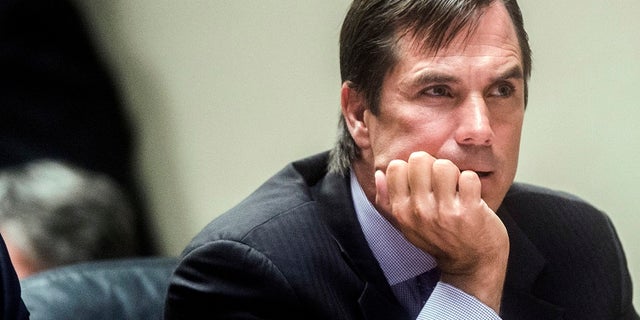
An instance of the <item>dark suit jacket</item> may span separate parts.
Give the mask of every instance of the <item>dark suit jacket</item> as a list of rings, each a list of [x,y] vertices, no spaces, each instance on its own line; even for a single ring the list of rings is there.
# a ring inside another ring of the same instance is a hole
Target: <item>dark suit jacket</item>
[[[19,281],[15,270],[10,259],[4,240],[0,234],[0,319],[7,320],[18,320],[29,319],[29,314],[21,298],[21,291]]]
[[[396,300],[360,229],[353,207],[348,178],[326,173],[327,157],[325,153],[289,165],[237,206],[208,225],[184,251],[182,259],[171,280],[165,310],[166,319],[191,319],[200,317],[225,319],[408,319],[408,315]],[[599,319],[639,319],[632,305],[631,282],[622,248],[612,225],[604,214],[575,197],[527,185],[515,184],[508,193],[499,213],[510,235],[511,250],[502,306],[503,319]]]

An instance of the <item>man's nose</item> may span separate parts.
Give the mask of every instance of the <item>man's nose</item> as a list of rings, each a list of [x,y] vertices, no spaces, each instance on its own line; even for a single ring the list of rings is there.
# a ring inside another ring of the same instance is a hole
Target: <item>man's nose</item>
[[[458,110],[458,126],[455,137],[458,144],[463,145],[477,145],[486,146],[491,145],[494,137],[494,133],[491,126],[490,115],[490,111],[483,96],[470,96]]]

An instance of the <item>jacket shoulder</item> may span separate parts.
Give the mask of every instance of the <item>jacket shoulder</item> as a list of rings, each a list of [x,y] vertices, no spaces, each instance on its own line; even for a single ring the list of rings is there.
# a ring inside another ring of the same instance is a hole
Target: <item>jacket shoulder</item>
[[[509,211],[511,215],[520,216],[526,215],[534,219],[580,217],[580,219],[590,218],[597,219],[608,219],[605,213],[593,205],[577,195],[564,191],[523,183],[514,183],[507,193],[503,202],[503,206]]]
[[[185,250],[188,251],[205,243],[221,239],[241,240],[257,230],[264,230],[274,225],[280,225],[279,229],[284,229],[281,224],[294,223],[296,219],[300,219],[305,215],[309,215],[316,210],[314,190],[315,185],[319,183],[326,174],[326,163],[328,156],[325,152],[289,164],[266,181],[247,197],[239,203],[213,220],[198,233]],[[291,215],[296,215],[295,219],[290,219]]]
[[[564,307],[567,314],[580,315],[574,318],[585,318],[584,315],[589,315],[594,319],[613,319],[626,312],[630,314],[635,313],[631,304],[631,284],[625,255],[616,231],[607,214],[579,197],[569,193],[526,184],[519,183],[513,185],[505,198],[499,215],[507,215],[515,221],[518,227],[512,227],[512,232],[519,233],[516,229],[521,230],[545,260],[545,266],[535,285],[537,294],[544,299],[555,300],[556,304]],[[523,252],[511,252],[511,256],[517,256]],[[598,293],[590,289],[598,286]],[[573,293],[567,295],[559,292],[558,287],[560,291]],[[527,260],[527,256],[521,257],[522,262]]]

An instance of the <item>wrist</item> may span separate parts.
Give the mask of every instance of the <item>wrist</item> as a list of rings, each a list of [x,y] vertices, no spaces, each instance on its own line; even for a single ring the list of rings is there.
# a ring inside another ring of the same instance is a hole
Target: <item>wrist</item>
[[[499,315],[502,295],[506,274],[508,255],[508,249],[507,254],[501,255],[488,262],[480,263],[478,267],[471,271],[466,272],[454,273],[442,272],[441,277],[441,281],[453,286],[466,293],[474,297],[492,309]]]

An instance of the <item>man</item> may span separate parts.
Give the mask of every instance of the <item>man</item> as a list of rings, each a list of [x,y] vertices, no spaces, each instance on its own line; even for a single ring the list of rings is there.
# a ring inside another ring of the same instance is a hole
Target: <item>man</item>
[[[346,16],[341,33],[342,115],[340,123],[343,133],[333,151],[295,162],[266,182],[254,194],[206,227],[188,246],[172,278],[165,313],[167,319],[187,319],[195,315],[223,319],[640,319],[632,304],[631,282],[621,245],[607,216],[573,196],[514,182],[531,65],[530,51],[519,8],[515,0],[427,0],[415,1],[355,0]]]

